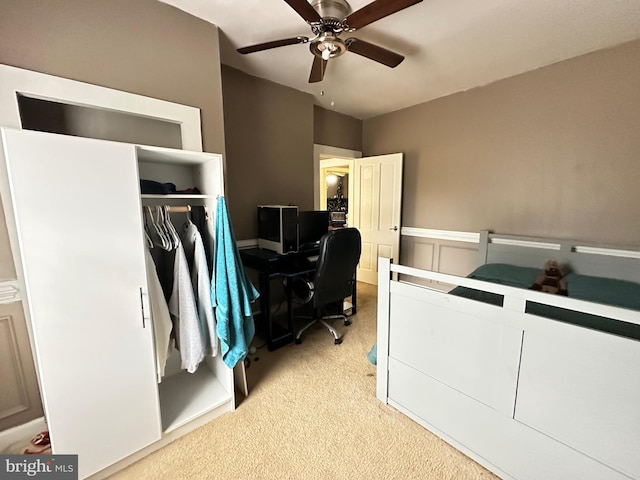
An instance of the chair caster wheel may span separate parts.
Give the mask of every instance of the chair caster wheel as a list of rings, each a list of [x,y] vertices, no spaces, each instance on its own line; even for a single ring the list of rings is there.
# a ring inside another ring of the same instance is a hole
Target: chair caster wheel
[[[298,338],[295,339],[295,344],[301,344],[302,342],[302,340]]]
[[[344,325],[346,326],[350,326],[352,324],[351,320],[348,320],[348,319],[344,321]]]
[[[343,340],[341,336],[340,338],[338,338],[334,340],[334,344],[337,345],[341,344]]]

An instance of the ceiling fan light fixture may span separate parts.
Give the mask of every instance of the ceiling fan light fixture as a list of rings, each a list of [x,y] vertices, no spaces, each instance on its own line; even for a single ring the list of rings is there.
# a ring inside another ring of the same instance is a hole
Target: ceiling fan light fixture
[[[327,33],[320,36],[314,41],[310,42],[310,49],[312,53],[326,61],[330,59],[341,55],[347,51],[347,46],[342,40],[331,33]]]

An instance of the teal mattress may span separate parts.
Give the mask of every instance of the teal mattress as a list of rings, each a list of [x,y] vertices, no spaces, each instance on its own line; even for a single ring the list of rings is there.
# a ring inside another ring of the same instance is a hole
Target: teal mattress
[[[565,278],[567,282],[568,297],[598,303],[634,310],[640,310],[640,284],[628,281],[570,273]],[[640,326],[607,318],[534,302],[527,302],[525,313],[537,315],[551,319],[626,337],[640,340]],[[539,269],[503,264],[487,264],[479,267],[467,277],[470,278],[520,288],[527,289],[535,282]],[[502,306],[504,296],[463,287],[456,287],[448,293],[492,304]]]

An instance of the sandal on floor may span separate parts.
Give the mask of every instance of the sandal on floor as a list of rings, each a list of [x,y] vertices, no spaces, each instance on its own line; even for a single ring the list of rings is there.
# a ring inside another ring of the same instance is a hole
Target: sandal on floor
[[[47,430],[36,435],[31,439],[31,443],[34,445],[50,445],[50,440],[49,433]]]
[[[24,449],[23,454],[41,454],[46,452],[49,453],[51,452],[51,448],[49,434],[47,430],[36,435],[30,440],[31,446]]]

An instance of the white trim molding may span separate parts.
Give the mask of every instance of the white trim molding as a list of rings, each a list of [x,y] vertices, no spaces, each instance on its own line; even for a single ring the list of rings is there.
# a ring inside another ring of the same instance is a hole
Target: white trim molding
[[[597,255],[604,255],[620,257],[629,258],[635,258],[640,259],[640,251],[636,250],[609,249],[599,248],[600,247],[579,246],[574,246],[574,252],[581,253]]]
[[[558,243],[554,243],[531,241],[522,240],[507,238],[491,238],[490,243],[498,245],[502,245],[517,246],[533,248],[553,250],[560,250],[562,246]]]
[[[181,127],[182,149],[201,152],[202,146],[200,111],[198,108],[81,82],[0,64],[0,125],[20,129],[21,125],[19,108],[16,95],[20,94],[32,98],[119,112],[175,123]]]
[[[0,304],[9,303],[15,302],[20,300],[20,292],[17,281],[5,281],[0,283]]]
[[[244,249],[258,247],[258,239],[246,239],[244,240],[236,241],[236,246],[237,244],[238,249]]]
[[[413,227],[401,227],[401,235],[405,236],[427,238],[442,240],[446,240],[479,244],[480,233],[457,231],[428,229]]]
[[[47,430],[47,424],[44,417],[39,417],[35,419],[23,424],[8,429],[0,432],[0,452],[5,453],[9,453],[7,450],[11,448],[13,444],[17,444],[21,447],[20,452],[33,436],[43,431]],[[25,445],[21,444],[25,441]],[[10,453],[18,453],[17,451]]]

